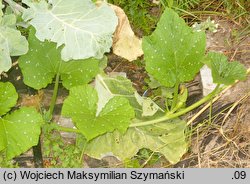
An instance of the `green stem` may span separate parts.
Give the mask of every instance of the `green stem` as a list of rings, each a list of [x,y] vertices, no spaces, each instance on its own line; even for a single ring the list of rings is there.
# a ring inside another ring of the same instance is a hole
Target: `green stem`
[[[162,0],[160,0],[160,1],[164,8],[166,8],[166,5],[164,1]]]
[[[166,112],[170,112],[170,110],[168,106],[168,100],[167,98],[165,104],[166,108]]]
[[[87,141],[84,146],[81,153],[80,159],[80,163],[84,162],[83,161],[83,156],[88,143],[88,141]]]
[[[55,129],[59,131],[66,132],[77,133],[81,133],[81,131],[80,130],[71,128],[65,127],[60,126],[56,124]]]
[[[173,7],[173,9],[178,10],[187,14],[193,17],[194,17],[199,20],[199,18],[193,14],[189,12],[184,10],[177,7]]]
[[[129,126],[130,127],[136,127],[150,125],[157,123],[159,123],[168,120],[176,118],[196,108],[206,102],[210,100],[216,94],[220,92],[224,89],[224,87],[220,88],[219,89],[219,85],[217,85],[215,89],[208,95],[203,98],[197,102],[186,108],[173,114],[168,114],[164,116],[157,119],[147,121],[138,123],[134,123]]]
[[[178,99],[179,86],[179,82],[177,81],[175,86],[174,89],[174,94],[173,101],[171,107],[171,112],[173,110],[177,103]]]
[[[58,72],[56,76],[55,84],[53,92],[53,94],[49,110],[49,117],[51,120],[53,113],[56,102],[58,92],[58,88],[59,84],[60,75]]]

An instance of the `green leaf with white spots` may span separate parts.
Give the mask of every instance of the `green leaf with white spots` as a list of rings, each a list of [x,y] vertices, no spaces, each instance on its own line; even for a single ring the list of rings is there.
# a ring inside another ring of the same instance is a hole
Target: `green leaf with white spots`
[[[19,56],[24,54],[27,53],[28,49],[28,43],[25,37],[21,35],[20,31],[16,30],[15,23],[16,23],[16,19],[15,15],[11,14],[12,15],[4,15],[0,20],[0,74],[4,71],[6,72],[11,68],[12,64],[11,57],[9,56]]]
[[[29,41],[30,49],[28,53],[24,55],[19,58],[19,65],[22,71],[24,78],[24,83],[36,89],[40,89],[45,87],[52,82],[56,74],[59,73],[62,81],[63,86],[68,89],[74,86],[78,85],[82,85],[87,83],[91,81],[96,75],[99,71],[99,60],[92,58],[84,60],[77,60],[66,62],[62,61],[60,54],[60,48],[58,49],[56,48],[56,44],[48,41],[42,42],[37,39],[34,34],[34,30],[31,30],[28,41]]]
[[[11,83],[7,82],[6,83],[0,82],[0,116],[1,116],[7,113],[11,108],[15,106],[16,102],[17,102],[18,96],[16,92],[15,88]]]
[[[212,72],[213,82],[219,84],[223,84],[228,85],[232,84],[237,80],[245,80],[247,76],[247,71],[245,67],[240,63],[236,61],[230,62],[228,62],[227,57],[221,53],[211,52],[209,52],[205,58],[204,61],[211,69]]]
[[[186,123],[180,119],[176,119],[171,121],[165,122],[143,127],[129,128],[125,134],[115,131],[111,133],[107,133],[94,139],[88,143],[86,147],[85,154],[97,159],[100,159],[106,156],[110,156],[112,155],[116,157],[120,160],[124,161],[136,155],[140,149],[144,148],[148,148],[154,152],[158,152],[164,155],[168,161],[173,164],[178,162],[182,156],[186,153],[187,149],[187,144],[184,132],[186,128]]]
[[[6,155],[7,159],[11,159],[17,156],[31,148],[33,146],[37,145],[39,139],[40,133],[40,128],[41,124],[43,121],[42,117],[34,108],[24,107],[2,118],[0,118],[0,151],[2,150],[6,151]]]
[[[104,53],[109,51],[112,44],[112,36],[118,23],[118,19],[114,11],[110,6],[103,2],[97,6],[90,0],[49,0],[51,1],[42,0],[36,1],[30,0],[21,1],[30,7],[24,11],[23,18],[25,21],[29,21],[30,24],[35,27],[37,38],[42,41],[46,40],[50,40],[57,43],[57,46],[63,46],[61,52],[61,56],[64,61],[68,61],[72,59],[85,59],[90,57],[94,57],[99,59],[102,58]]]
[[[193,29],[186,25],[183,19],[179,17],[177,13],[167,7],[159,20],[156,30],[149,36],[144,37],[142,43],[144,54],[144,58],[146,62],[146,69],[150,75],[151,75],[157,80],[164,86],[169,87],[173,87],[177,83],[184,82],[192,80],[199,71],[203,64],[202,65],[201,59],[203,58],[205,51],[205,32],[194,32]]]
[[[130,121],[134,116],[134,110],[130,105],[127,99],[123,97],[113,97],[103,108],[100,113],[97,114],[97,107],[98,97],[97,93],[94,88],[88,85],[83,85],[85,86],[80,86],[74,87],[70,89],[70,94],[63,104],[62,113],[64,116],[72,118],[72,119],[76,126],[86,138],[88,140],[92,139],[107,132],[111,132],[117,130],[122,133],[126,131],[130,123]]]

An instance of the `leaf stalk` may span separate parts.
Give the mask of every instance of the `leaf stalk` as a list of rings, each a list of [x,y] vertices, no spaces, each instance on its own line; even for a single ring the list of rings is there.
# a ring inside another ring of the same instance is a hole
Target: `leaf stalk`
[[[58,90],[60,75],[61,74],[57,73],[55,82],[54,91],[53,89],[53,94],[49,110],[49,119],[51,119],[54,111],[54,109],[56,102],[57,98]]]
[[[176,81],[176,85],[174,87],[174,94],[173,101],[171,107],[171,111],[175,108],[178,100],[179,85],[181,83],[177,82]]]
[[[65,127],[59,126],[59,125],[55,123],[55,125],[54,129],[60,131],[64,132],[77,133],[81,133],[80,130],[72,128]]]
[[[130,127],[134,127],[145,126],[154,124],[166,121],[172,119],[176,118],[198,107],[204,103],[208,101],[225,88],[225,86],[224,86],[220,88],[220,87],[219,83],[214,90],[211,93],[204,97],[202,99],[188,107],[173,114],[168,114],[164,116],[157,119],[147,121],[143,122],[130,124],[129,128]]]

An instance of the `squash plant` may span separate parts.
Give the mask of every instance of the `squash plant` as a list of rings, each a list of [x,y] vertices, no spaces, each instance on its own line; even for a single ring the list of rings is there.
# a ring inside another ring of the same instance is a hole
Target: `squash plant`
[[[165,107],[160,107],[152,99],[140,96],[132,86],[132,82],[122,75],[108,75],[103,73],[104,53],[109,51],[112,44],[112,35],[117,25],[117,18],[113,10],[105,3],[97,6],[90,0],[61,1],[57,0],[42,0],[38,1],[22,0],[29,8],[21,8],[23,21],[30,24],[28,40],[29,48],[28,52],[17,60],[22,71],[25,84],[35,89],[46,88],[48,84],[54,83],[54,91],[49,109],[41,116],[33,109],[23,107],[9,115],[5,115],[15,104],[17,96],[11,83],[0,83],[8,89],[0,90],[0,136],[0,151],[4,152],[7,159],[11,159],[37,144],[40,134],[40,127],[50,127],[55,130],[62,131],[74,132],[80,135],[77,139],[85,138],[81,147],[82,153],[98,159],[112,155],[123,161],[132,157],[142,148],[146,148],[164,155],[167,160],[172,163],[178,162],[188,148],[185,133],[187,126],[185,121],[181,119],[181,116],[210,100],[223,89],[224,85],[231,85],[237,80],[245,80],[247,72],[245,68],[237,62],[228,62],[224,55],[212,52],[205,55],[205,32],[196,32],[185,23],[173,10],[166,8],[154,32],[149,36],[144,37],[142,44],[147,72],[159,87],[171,88],[173,92],[171,99],[166,98]],[[188,93],[186,88],[181,85],[193,79],[205,62],[212,70],[214,82],[218,84],[213,92],[199,101],[186,108],[185,104]],[[54,108],[57,97],[59,82],[69,91],[69,95],[64,102],[62,110],[62,116],[71,118],[76,128],[67,128],[59,126],[53,119]],[[6,44],[13,44],[6,35]],[[26,143],[19,149],[19,140]],[[12,53],[1,50],[9,57]],[[0,65],[3,72],[7,70]],[[35,126],[26,125],[32,122]],[[21,122],[22,126],[15,126]]]

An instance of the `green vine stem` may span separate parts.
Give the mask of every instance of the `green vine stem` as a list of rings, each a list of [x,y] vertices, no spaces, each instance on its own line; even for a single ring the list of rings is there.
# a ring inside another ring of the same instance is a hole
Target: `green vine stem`
[[[215,89],[209,94],[197,102],[186,108],[182,110],[172,114],[167,114],[164,116],[160,118],[153,120],[138,123],[134,123],[129,126],[130,127],[136,127],[150,125],[168,120],[176,118],[196,108],[201,105],[210,100],[218,94],[225,89],[226,89],[227,86],[220,87],[220,85],[217,85]],[[69,132],[81,133],[78,129],[68,128],[62,127],[56,124],[57,126],[54,128],[60,131]],[[247,71],[247,74],[250,74],[250,67]],[[234,83],[235,84],[237,81]]]
[[[58,72],[56,76],[55,84],[53,92],[53,94],[49,110],[49,120],[51,120],[53,113],[57,98],[58,90],[60,75]]]
[[[81,131],[77,129],[65,127],[60,126],[57,124],[55,122],[53,128],[58,131],[66,132],[75,133],[81,133]]]
[[[168,120],[176,118],[198,107],[206,102],[210,100],[225,89],[226,89],[227,86],[220,87],[220,86],[221,85],[217,84],[216,88],[209,94],[197,102],[186,108],[173,114],[167,114],[164,116],[154,120],[151,120],[143,122],[130,124],[129,128],[130,127],[135,127],[151,125],[157,123],[159,123]],[[248,68],[247,73],[248,76],[250,73],[250,68]],[[235,83],[231,85],[231,86],[238,82],[237,80]]]
[[[81,153],[80,159],[80,163],[83,163],[83,159],[86,148],[89,142],[88,140],[87,142],[85,142],[84,146]]]
[[[157,123],[159,123],[168,120],[176,118],[198,107],[204,103],[210,100],[217,94],[222,91],[225,87],[226,86],[220,87],[222,88],[218,87],[221,85],[217,85],[215,89],[208,95],[203,98],[197,102],[186,108],[173,114],[168,114],[160,118],[143,122],[130,124],[129,128],[130,127],[136,127],[150,125]]]
[[[174,87],[174,94],[173,101],[171,107],[171,111],[175,108],[178,100],[179,85],[180,84],[179,81],[177,81],[175,86]]]

